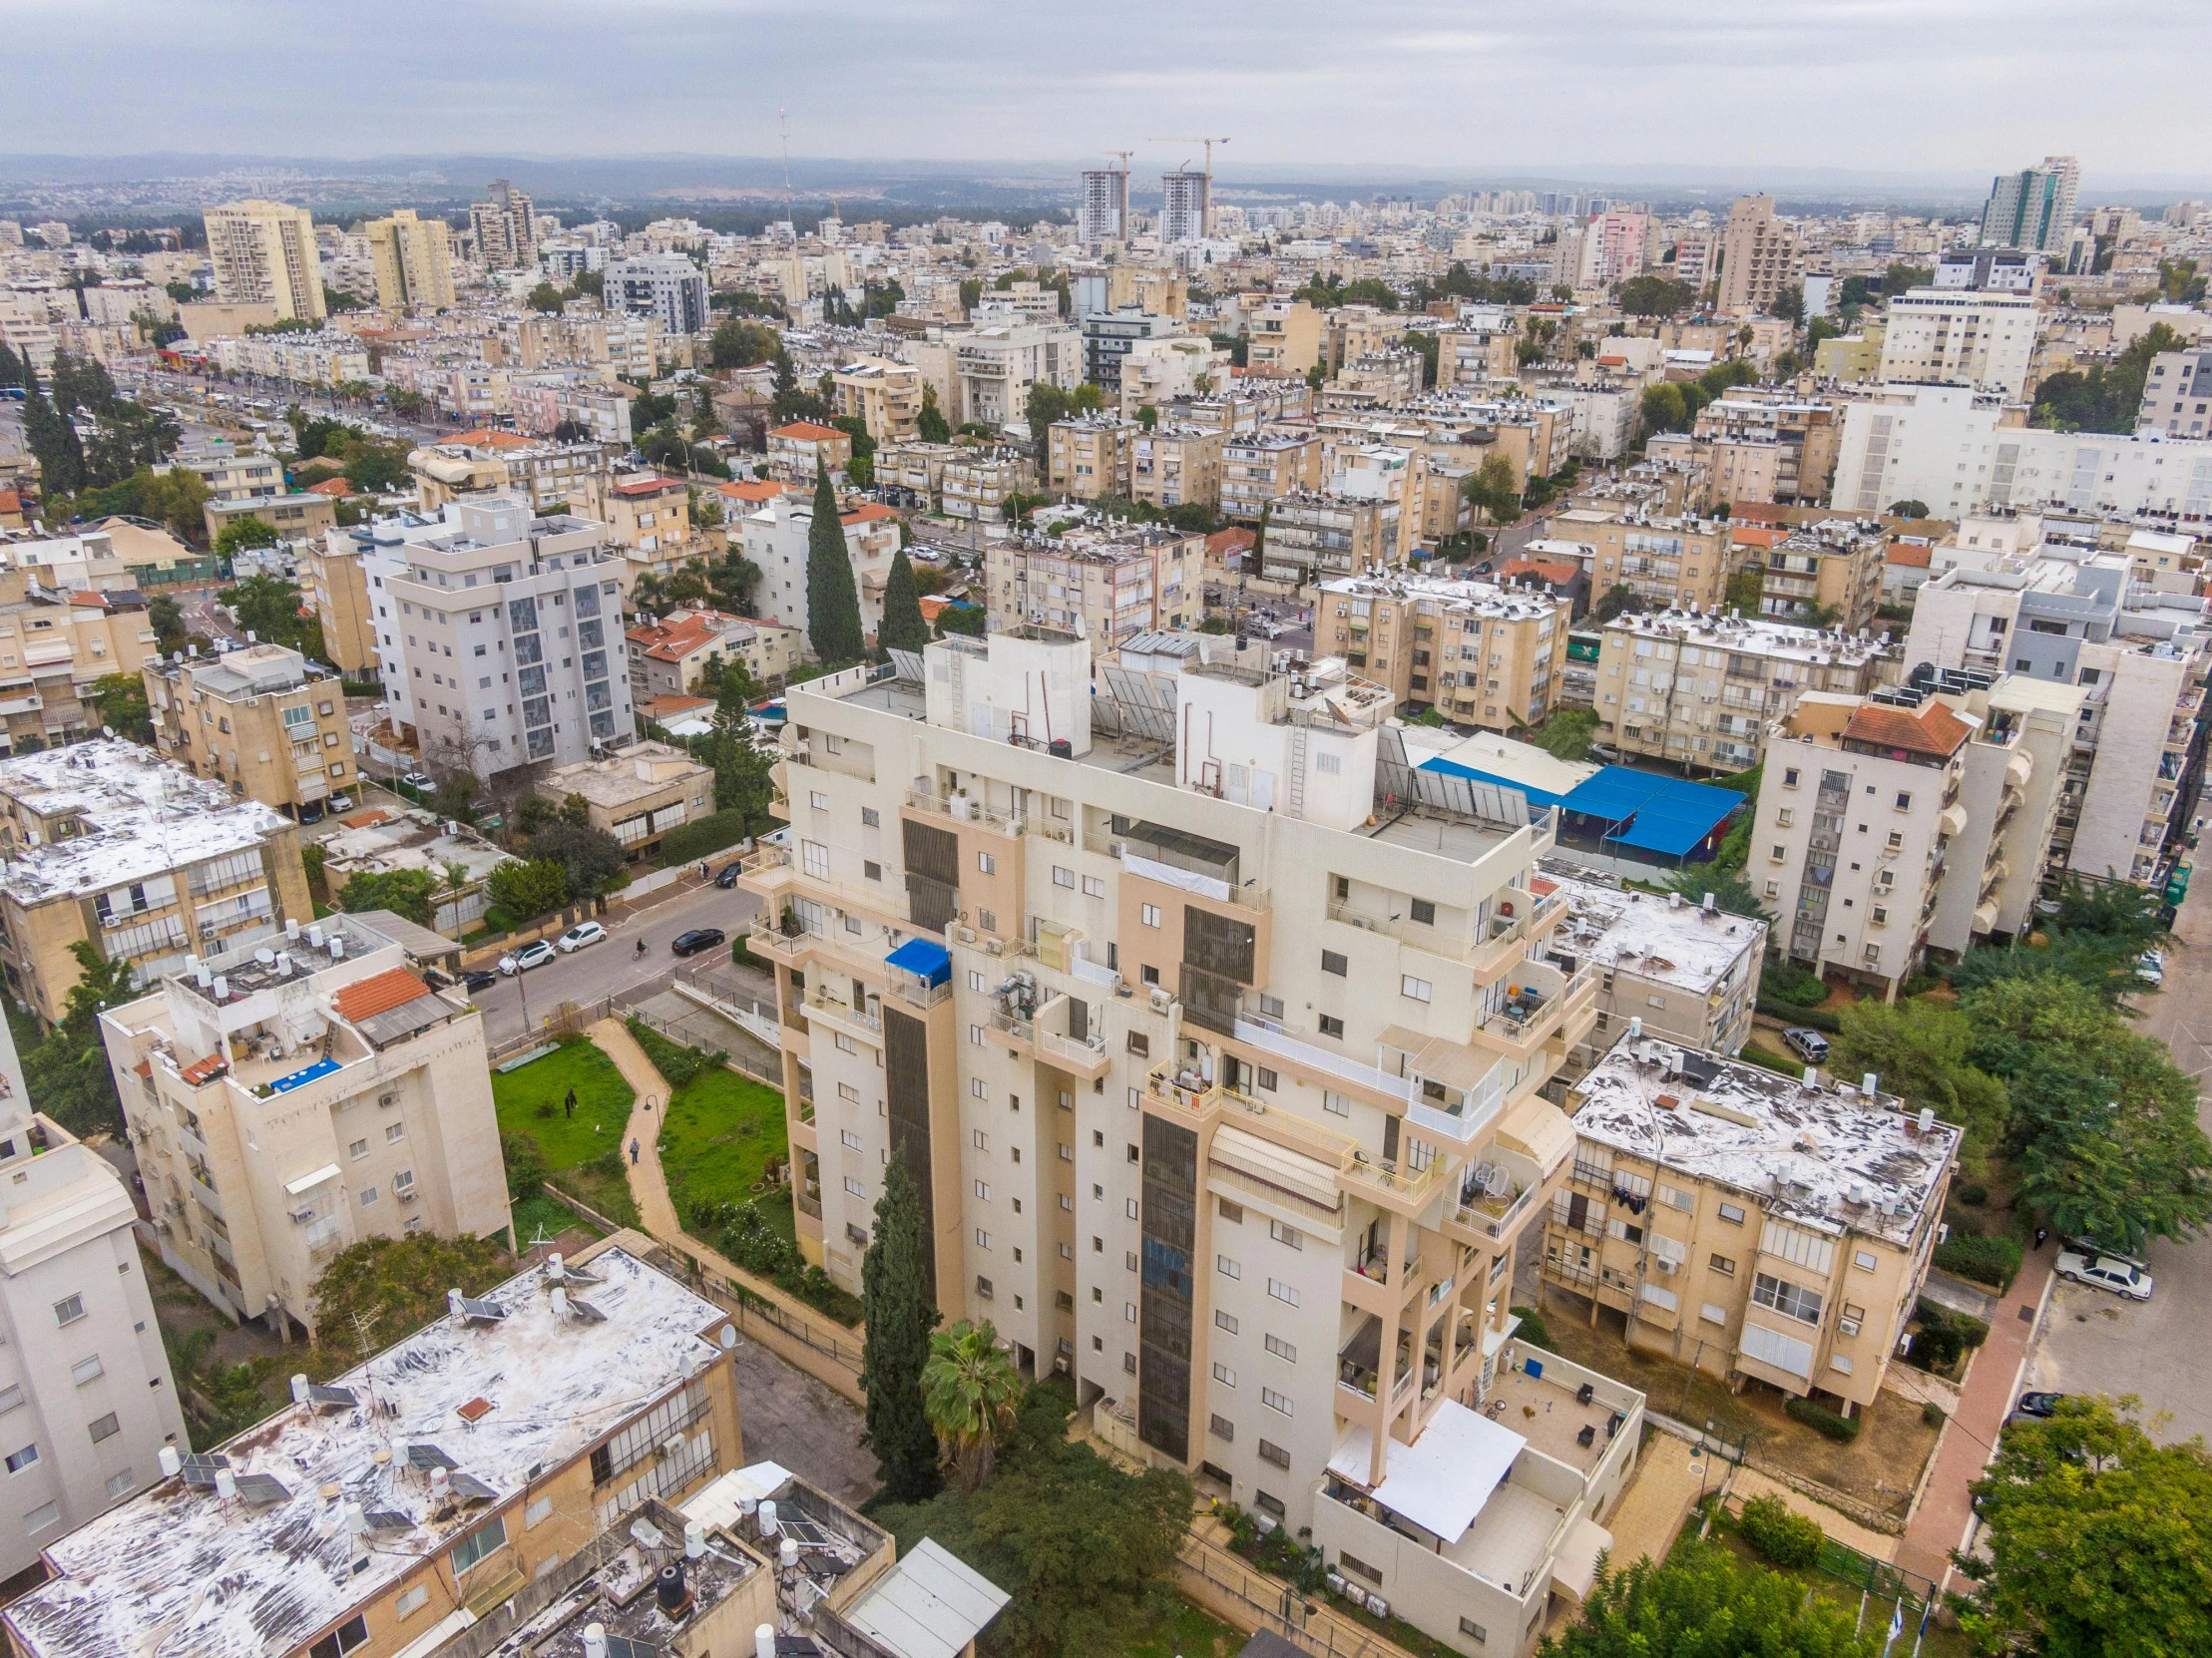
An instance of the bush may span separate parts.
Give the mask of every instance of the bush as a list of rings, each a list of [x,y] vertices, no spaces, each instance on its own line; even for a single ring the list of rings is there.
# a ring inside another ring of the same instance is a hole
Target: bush
[[[1782,1021],[1788,1025],[1816,1030],[1832,1035],[1839,1034],[1843,1028],[1839,1017],[1817,1008],[1811,1008],[1771,999],[1763,986],[1756,1005],[1758,1012]]]
[[[1946,982],[1940,974],[1924,973],[1907,979],[1901,987],[1899,994],[1901,998],[1911,998],[1928,994],[1942,987]]]
[[[1971,1183],[1958,1188],[1955,1194],[1959,1202],[1971,1207],[1981,1207],[1987,1203],[1989,1194],[1986,1186],[1979,1183]]]
[[[2023,1257],[2019,1244],[2010,1238],[1962,1235],[1955,1230],[1952,1236],[1935,1249],[1933,1264],[1942,1271],[2004,1291],[2008,1289],[2020,1270]]]
[[[1785,1412],[1791,1418],[1840,1443],[1849,1443],[1856,1440],[1861,1430],[1861,1419],[1847,1418],[1814,1403],[1808,1399],[1792,1398],[1785,1404]]]
[[[1931,1399],[1923,1403],[1922,1418],[1925,1426],[1941,1430],[1947,1421],[1947,1416],[1942,1406]]]
[[[1780,1496],[1768,1495],[1747,1500],[1738,1518],[1738,1531],[1748,1546],[1776,1566],[1788,1569],[1806,1569],[1817,1563],[1825,1537],[1821,1526],[1814,1520],[1791,1509]]]
[[[1977,1349],[1985,1343],[1991,1328],[1983,1319],[1962,1313],[1952,1312],[1948,1314],[1951,1327],[1959,1334],[1969,1350]]]
[[[1760,983],[1760,998],[1801,1008],[1818,1008],[1828,999],[1829,989],[1819,974],[1787,962],[1777,962],[1764,967]]]
[[[1923,1329],[1911,1337],[1907,1356],[1911,1362],[1923,1369],[1935,1372],[1951,1372],[1965,1354],[1965,1342],[1958,1332],[1944,1324],[1924,1324]]]
[[[670,868],[698,860],[736,844],[746,837],[745,813],[731,809],[718,811],[706,817],[682,825],[664,836],[659,856],[661,868]]]
[[[721,1065],[720,1055],[704,1048],[684,1046],[670,1039],[634,1015],[627,1022],[629,1031],[672,1089],[679,1089],[699,1075]]]
[[[1518,1341],[1547,1352],[1556,1353],[1560,1352],[1549,1335],[1547,1323],[1540,1313],[1533,1308],[1525,1306],[1515,1306],[1510,1311],[1522,1321],[1516,1333]]]
[[[540,1194],[548,1171],[547,1160],[538,1140],[529,1132],[502,1133],[500,1141],[511,1200],[521,1201]]]

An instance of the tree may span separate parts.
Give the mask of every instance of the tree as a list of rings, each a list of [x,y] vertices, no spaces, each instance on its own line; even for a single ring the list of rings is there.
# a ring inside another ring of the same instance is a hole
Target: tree
[[[323,657],[323,646],[319,620],[302,610],[301,595],[295,583],[258,574],[220,591],[219,600],[231,611],[241,628],[251,631],[258,641],[281,643],[315,660]],[[240,519],[225,527],[225,537],[230,529],[256,524],[271,540],[251,540],[246,545],[273,545],[274,532],[256,519]],[[235,552],[237,547],[223,548],[219,537],[219,551]]]
[[[2047,1658],[2120,1658],[2124,1655],[2212,1653],[2212,1460],[2201,1439],[2160,1447],[2135,1421],[2136,1401],[2077,1397],[2061,1400],[2051,1420],[2017,1422],[2003,1431],[1992,1463],[1973,1487],[1986,1531],[1989,1558],[1962,1560],[1962,1569],[1982,1585],[1960,1622],[1985,1650],[2032,1652]]]
[[[623,845],[610,833],[564,817],[543,827],[528,839],[526,850],[532,860],[551,860],[563,866],[570,903],[586,903],[601,897],[627,862]]]
[[[1785,284],[1778,290],[1770,308],[1770,314],[1795,325],[1801,325],[1805,317],[1804,289],[1800,283]]]
[[[1911,265],[1903,262],[1894,262],[1886,268],[1879,290],[1885,298],[1901,296],[1914,287],[1930,285],[1934,279],[1933,267]]]
[[[1486,522],[1496,524],[1516,516],[1520,501],[1512,464],[1503,455],[1488,455],[1461,486],[1462,497],[1483,516]]]
[[[260,518],[251,515],[231,520],[222,526],[217,537],[214,551],[226,558],[243,551],[276,546],[280,539],[272,526]],[[272,581],[266,577],[255,577],[254,581]]]
[[[183,648],[187,640],[187,632],[182,610],[175,598],[166,594],[153,597],[148,606],[149,622],[156,632],[158,649],[171,653]]]
[[[1569,762],[1579,762],[1586,759],[1591,739],[1598,725],[1597,715],[1591,709],[1566,709],[1554,713],[1530,740],[1554,757]]]
[[[919,1198],[902,1160],[894,1159],[885,1166],[882,1192],[875,1210],[873,1237],[863,1258],[863,1313],[865,1332],[861,1381],[866,1397],[866,1442],[878,1456],[878,1475],[887,1502],[913,1502],[929,1496],[937,1487],[937,1444],[923,1393],[923,1376],[931,1354],[930,1334],[939,1320],[929,1284]]]
[[[397,1237],[372,1237],[338,1252],[322,1270],[313,1287],[316,1351],[334,1356],[333,1369],[341,1368],[413,1333],[445,1313],[449,1288],[476,1296],[500,1283],[511,1270],[496,1242],[467,1235],[448,1238],[426,1230]]]
[[[95,682],[91,699],[99,711],[103,724],[120,736],[151,745],[154,736],[144,679],[134,674],[105,675]]]
[[[518,922],[560,909],[568,900],[567,870],[561,863],[549,858],[535,858],[528,861],[505,863],[493,871],[486,883],[491,900]]]
[[[1581,1617],[1542,1643],[1542,1658],[1874,1658],[1883,1646],[1880,1626],[1858,1633],[1853,1615],[1835,1602],[1809,1593],[1797,1579],[1758,1566],[1740,1564],[1717,1543],[1687,1538],[1661,1561],[1648,1556],[1600,1571],[1584,1603]]]
[[[982,638],[987,632],[987,613],[981,606],[963,603],[948,605],[940,611],[936,620],[936,635],[940,638],[955,634]]]
[[[1663,275],[1645,274],[1625,279],[1616,288],[1616,297],[1622,311],[1627,315],[1648,317],[1671,316],[1691,308],[1696,304],[1697,295],[1694,286]]]
[[[937,444],[950,442],[950,427],[938,403],[934,384],[924,383],[922,404],[917,420],[917,434],[921,441]]]
[[[90,941],[76,940],[68,948],[78,967],[78,978],[65,999],[60,1021],[42,1041],[22,1053],[27,1091],[37,1107],[75,1135],[121,1132],[123,1117],[98,1021],[101,1011],[132,999],[136,971],[128,958],[107,959]]]
[[[41,492],[48,497],[76,496],[86,485],[85,458],[82,443],[74,425],[40,389],[35,368],[26,361],[21,372],[26,391],[22,419],[24,444],[39,463]]]
[[[998,1343],[996,1329],[988,1320],[979,1326],[966,1321],[933,1334],[921,1381],[925,1408],[948,1462],[956,1469],[963,1489],[974,1492],[990,1474],[997,1448],[1013,1425],[1024,1387],[1009,1355]]]
[[[2085,373],[2071,370],[2047,376],[2038,386],[2029,416],[2029,425],[2055,430],[2121,434],[2133,431],[2151,361],[2159,353],[2183,349],[2186,343],[2167,323],[2157,323],[2123,350],[2111,363],[2093,367]]]
[[[1682,383],[1663,382],[1645,388],[1640,396],[1638,407],[1642,425],[1647,434],[1683,431],[1689,428],[1693,415],[1687,404]]]
[[[896,552],[886,579],[882,619],[879,628],[878,644],[883,650],[902,649],[919,652],[929,643],[929,627],[921,613],[913,569],[904,547]]]
[[[388,910],[423,927],[434,927],[434,895],[438,886],[437,879],[424,870],[402,870],[353,874],[337,896],[338,907],[347,913],[359,913],[370,910]]]
[[[768,361],[776,355],[780,345],[780,338],[773,329],[732,317],[718,323],[709,339],[709,364],[714,369],[746,368]]]
[[[1963,1126],[1981,1150],[2000,1139],[2007,1121],[2008,1099],[2003,1082],[1973,1064],[1974,1024],[1957,1008],[1915,998],[1892,1005],[1866,1000],[1843,1010],[1830,1063],[1839,1076],[1878,1072],[1884,1086],[1916,1105],[1934,1106],[1940,1119]]]
[[[1926,503],[1914,498],[1905,498],[1892,503],[1888,510],[1889,516],[1915,520],[1929,518],[1930,510]]]
[[[0,341],[0,387],[14,387],[23,383],[23,362],[5,341]]]
[[[546,313],[560,313],[567,302],[561,289],[549,280],[539,282],[531,289],[526,302],[532,310]]]
[[[1591,617],[1600,623],[1611,621],[1624,614],[1640,614],[1645,607],[1642,597],[1624,583],[1617,583],[1598,598],[1592,608]]]
[[[837,502],[826,468],[819,468],[808,536],[807,592],[809,639],[823,666],[833,670],[859,661],[866,650],[856,586]]]

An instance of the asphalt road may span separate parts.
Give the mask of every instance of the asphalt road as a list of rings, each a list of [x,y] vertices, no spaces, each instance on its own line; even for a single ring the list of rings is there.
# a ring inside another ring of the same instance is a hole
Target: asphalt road
[[[2206,1382],[2206,1331],[2212,1328],[2212,1238],[2183,1244],[2154,1240],[2144,1257],[2156,1283],[2152,1300],[2139,1305],[2100,1290],[2061,1281],[2055,1284],[2040,1341],[2030,1358],[2023,1388],[2138,1395],[2147,1413],[2164,1413],[2166,1421],[2154,1436],[2178,1441],[2200,1433],[2212,1440],[2212,1389]],[[2203,1090],[2212,1067],[2212,885],[2193,890],[2178,916],[2174,943],[2167,947],[2163,989],[2142,999],[2137,1031],[2168,1042],[2175,1063],[2199,1079],[2199,1121],[2212,1131],[2212,1102]]]
[[[523,1010],[527,998],[530,1022],[540,1022],[563,1002],[592,1003],[660,981],[664,983],[676,967],[727,963],[727,948],[684,958],[673,957],[668,946],[679,933],[698,927],[720,927],[732,943],[759,908],[756,896],[734,888],[726,891],[710,886],[680,890],[609,924],[610,939],[522,975],[523,984],[504,977],[498,986],[472,995],[471,1000],[484,1014],[488,1041],[495,1043],[523,1034],[528,1028]],[[635,946],[642,937],[648,947],[641,957]],[[717,870],[727,857],[711,860]]]

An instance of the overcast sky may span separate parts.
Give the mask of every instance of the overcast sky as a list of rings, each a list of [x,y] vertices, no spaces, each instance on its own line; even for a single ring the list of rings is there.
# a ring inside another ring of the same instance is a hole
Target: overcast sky
[[[1128,147],[1140,172],[1179,162],[1186,147],[1149,136],[1205,132],[1234,138],[1216,164],[1392,164],[1461,173],[1661,163],[1985,176],[2070,151],[2095,178],[2212,176],[2212,131],[2201,83],[2185,67],[2212,61],[2212,5],[2203,0],[1123,0],[1108,6],[998,0],[0,0],[6,94],[0,98],[0,150],[86,155],[165,150],[340,156],[482,152],[596,157],[680,152],[759,157],[775,153],[778,105],[789,106],[794,156],[1065,159]]]

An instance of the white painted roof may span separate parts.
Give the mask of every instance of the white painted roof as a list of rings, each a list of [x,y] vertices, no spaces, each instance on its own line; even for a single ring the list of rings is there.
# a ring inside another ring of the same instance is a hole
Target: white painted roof
[[[884,1574],[843,1612],[843,1619],[896,1658],[955,1658],[1009,1602],[1010,1595],[926,1536],[890,1571]]]
[[[1371,1492],[1375,1500],[1452,1544],[1460,1540],[1528,1443],[1524,1437],[1450,1400],[1443,1403],[1412,1447],[1393,1439],[1388,1445],[1385,1477]],[[1372,1449],[1372,1431],[1364,1426],[1352,1429],[1328,1465],[1330,1471],[1364,1487],[1368,1475]]]

